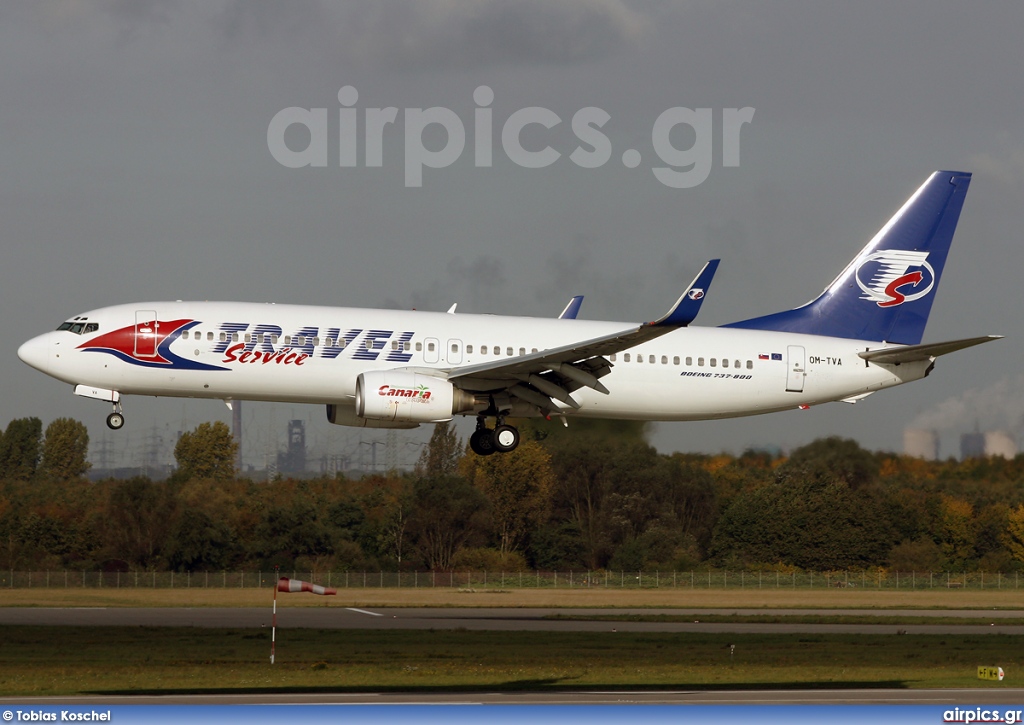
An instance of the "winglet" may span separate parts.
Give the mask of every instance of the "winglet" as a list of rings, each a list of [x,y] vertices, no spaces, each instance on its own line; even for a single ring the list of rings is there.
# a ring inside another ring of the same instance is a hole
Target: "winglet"
[[[571,299],[558,317],[558,319],[576,319],[582,304],[583,299],[583,295],[578,295],[571,298]]]
[[[705,266],[678,300],[669,312],[659,319],[647,324],[652,326],[673,327],[683,327],[688,325],[697,317],[703,301],[710,288],[712,280],[720,263],[720,259],[712,259]]]

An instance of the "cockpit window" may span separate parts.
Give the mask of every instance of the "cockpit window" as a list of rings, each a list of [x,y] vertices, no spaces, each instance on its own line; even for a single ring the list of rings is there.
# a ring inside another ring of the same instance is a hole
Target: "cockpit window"
[[[88,323],[80,321],[69,321],[61,324],[57,329],[59,331],[68,331],[79,335],[91,333],[98,331],[98,323]]]

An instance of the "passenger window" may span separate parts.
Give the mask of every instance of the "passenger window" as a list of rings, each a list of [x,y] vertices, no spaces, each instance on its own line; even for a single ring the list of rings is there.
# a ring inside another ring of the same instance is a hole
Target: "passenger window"
[[[705,362],[703,357],[698,357],[697,364],[699,367],[703,367]]]
[[[685,364],[688,366],[692,366],[692,357],[688,356],[687,356],[685,360]]]
[[[273,344],[277,344],[279,340],[279,336],[275,334],[271,336],[271,341]]]
[[[420,342],[416,342],[415,347],[417,352],[421,352],[422,350],[422,343]]]
[[[532,348],[531,352],[533,353],[537,353],[538,351],[538,349],[536,348]]]
[[[320,344],[320,338],[318,337],[313,337],[312,342],[312,343],[314,347],[318,347]]]
[[[661,362],[663,365],[668,364],[668,360],[667,356],[662,356],[661,361]]]
[[[643,363],[643,355],[641,354],[637,354],[636,357],[636,362],[639,363]]]
[[[514,354],[513,352],[513,348],[511,347],[507,347],[506,354],[506,355],[510,357]]]
[[[247,333],[246,333],[244,337],[244,340],[247,344],[251,342],[251,334]]]
[[[674,356],[673,359],[673,365],[678,366],[680,365],[680,357],[678,356]]]
[[[184,330],[186,331],[183,331],[181,337],[186,340],[189,339],[190,334],[188,330]]]
[[[729,366],[729,360],[727,359],[723,359],[722,363],[722,367],[724,368],[728,368]]]
[[[232,341],[237,343],[239,340],[239,334],[236,332],[232,334]]]
[[[623,358],[624,362],[630,362],[630,353],[624,353]]]
[[[410,351],[412,346],[411,347],[411,343],[407,341],[407,342],[404,343],[404,350],[406,351]]]
[[[292,344],[291,341],[291,336],[289,335],[285,335],[284,338],[284,345],[289,346]],[[237,342],[237,332],[235,335]]]
[[[428,344],[428,352],[434,352],[435,350],[435,343],[431,342],[429,343]]]
[[[717,363],[717,359],[715,358],[711,358],[709,362],[711,368],[712,367],[716,367]]]
[[[482,345],[480,349],[480,354],[482,355],[486,355],[488,351],[488,347],[486,345]]]
[[[398,341],[393,340],[391,343],[391,349],[394,350],[398,350]]]
[[[526,349],[521,347],[519,350],[519,355],[521,355],[521,356],[526,354]]]
[[[472,345],[468,345],[467,344],[466,349],[467,354],[472,354],[473,352],[473,347]]]
[[[220,333],[219,334],[219,341],[221,342],[225,342],[226,340],[226,333],[222,332]]]
[[[609,356],[609,360],[612,362],[615,362],[616,360],[616,355],[617,354],[613,353]]]
[[[741,361],[737,360],[735,360],[734,363],[734,367],[738,369],[741,367]]]
[[[749,371],[749,369],[753,369],[753,362],[752,360],[748,360],[746,363],[746,367]]]
[[[649,355],[648,361],[650,364],[654,364],[655,362],[655,355]]]
[[[459,349],[459,348],[458,344],[454,343],[451,346],[451,352],[453,353],[457,353]]]

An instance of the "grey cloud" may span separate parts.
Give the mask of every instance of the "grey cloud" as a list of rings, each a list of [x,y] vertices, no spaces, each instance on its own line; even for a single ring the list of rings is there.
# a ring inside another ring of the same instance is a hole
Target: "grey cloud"
[[[351,55],[357,60],[390,67],[423,69],[444,68],[473,68],[506,64],[515,65],[571,64],[607,57],[637,41],[646,27],[645,19],[618,0],[529,0],[511,3],[500,0],[479,0],[453,3],[446,0],[410,0],[405,2],[363,6],[346,12],[343,21]]]

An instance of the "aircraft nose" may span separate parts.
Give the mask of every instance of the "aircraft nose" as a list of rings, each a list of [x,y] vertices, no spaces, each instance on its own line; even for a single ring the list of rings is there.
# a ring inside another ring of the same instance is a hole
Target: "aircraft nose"
[[[20,346],[18,350],[18,355],[21,360],[32,367],[45,372],[49,364],[49,335],[42,335],[31,339]]]

